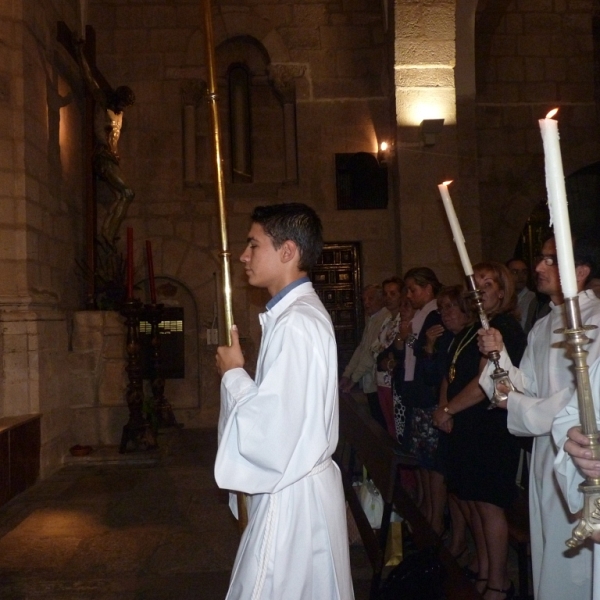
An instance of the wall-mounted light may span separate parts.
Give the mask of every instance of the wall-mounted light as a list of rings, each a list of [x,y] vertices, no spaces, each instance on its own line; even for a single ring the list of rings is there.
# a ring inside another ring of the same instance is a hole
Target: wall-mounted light
[[[444,118],[440,119],[425,119],[420,123],[421,134],[423,141],[424,146],[432,146],[436,144],[436,137],[442,130],[444,123]]]
[[[387,141],[382,141],[379,145],[377,156],[377,159],[380,165],[385,165],[389,157],[390,151],[390,146]]]

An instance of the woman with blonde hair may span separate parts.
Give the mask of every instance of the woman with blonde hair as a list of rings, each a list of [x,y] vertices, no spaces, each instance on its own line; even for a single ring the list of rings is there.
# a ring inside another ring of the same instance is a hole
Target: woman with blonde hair
[[[519,456],[518,440],[509,433],[506,424],[506,411],[489,409],[491,405],[479,385],[479,375],[488,361],[479,352],[477,341],[478,324],[474,323],[456,336],[448,352],[446,375],[440,391],[440,405],[433,417],[437,428],[450,432],[448,455],[448,489],[456,496],[473,532],[477,551],[477,561],[470,565],[478,590],[486,600],[505,600],[514,597],[514,587],[507,575],[508,531],[505,510],[515,498],[517,492],[515,479]],[[513,314],[517,302],[513,280],[506,266],[495,262],[483,262],[474,266],[475,281],[482,295],[483,307],[492,326],[501,331],[506,348],[514,364],[518,364],[526,345],[526,336]]]

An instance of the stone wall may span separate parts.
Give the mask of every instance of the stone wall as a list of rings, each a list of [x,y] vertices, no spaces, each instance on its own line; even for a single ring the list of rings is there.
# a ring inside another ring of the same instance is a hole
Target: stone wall
[[[461,272],[436,187],[443,180],[454,179],[451,191],[473,261],[482,258],[508,259],[529,212],[544,194],[541,144],[536,120],[558,104],[566,173],[597,160],[600,149],[594,91],[592,0],[527,2],[320,0],[290,2],[214,0],[213,11],[227,168],[228,136],[225,86],[228,66],[245,55],[253,75],[255,182],[231,184],[226,170],[235,317],[244,340],[249,371],[253,368],[260,337],[257,315],[265,306],[265,292],[248,288],[238,256],[244,248],[250,211],[259,203],[306,201],[321,213],[327,241],[361,241],[363,283],[372,283],[420,264],[432,266],[445,283],[459,281]],[[56,41],[56,22],[63,19],[72,30],[78,28],[77,0],[7,0],[0,4],[0,111],[6,127],[0,129],[0,416],[42,412],[42,474],[54,470],[71,444],[90,442],[77,436],[113,441],[124,410],[117,388],[124,385],[117,323],[98,322],[91,338],[76,338],[88,326],[72,315],[83,306],[74,262],[83,256],[82,132],[83,84],[75,62]],[[137,294],[147,301],[144,239],[152,240],[157,280],[172,283],[187,295],[184,303],[195,319],[192,344],[197,371],[165,392],[187,426],[214,426],[218,412],[218,380],[214,368],[214,348],[205,342],[219,296],[220,244],[210,158],[210,136],[202,90],[206,78],[201,7],[197,0],[91,0],[88,15],[97,33],[98,66],[110,84],[132,86],[138,101],[126,111],[120,149],[124,179],[137,193],[124,226],[134,227]],[[379,141],[392,141],[388,209],[339,211],[336,204],[335,153],[375,152]],[[445,125],[433,146],[424,147],[419,126],[422,119],[444,117]],[[104,360],[116,388],[107,396],[99,393],[99,364]],[[99,186],[100,203],[110,200],[106,190]],[[92,410],[103,416],[95,424],[88,417]]]
[[[75,259],[80,255],[82,243],[81,190],[81,128],[80,107],[75,100],[80,90],[74,66],[56,54],[56,24],[58,20],[75,21],[75,1],[59,4],[48,1],[9,0],[0,6],[1,69],[0,74],[0,109],[5,126],[0,133],[0,278],[0,333],[1,340],[0,415],[7,416],[34,413],[42,413],[42,476],[57,468],[71,441],[71,377],[65,367],[68,348],[65,312],[81,304],[81,295],[75,269]]]
[[[474,155],[469,143],[473,136],[473,120],[469,114],[469,98],[457,94],[455,79],[457,47],[456,3],[452,0],[439,1],[434,4],[396,0],[395,5],[395,73],[400,225],[398,234],[401,246],[401,262],[403,269],[419,266],[428,266],[434,269],[440,280],[447,284],[461,281],[461,268],[440,198],[437,185],[448,180],[454,181],[450,190],[473,263],[480,259],[481,245],[476,169],[470,168],[466,157]],[[443,129],[437,134],[434,145],[425,146],[420,123],[426,119],[444,119]],[[457,121],[459,110],[463,120]]]
[[[336,211],[335,152],[376,152],[378,140],[393,137],[393,121],[390,117],[391,84],[381,4],[363,0],[348,2],[302,2],[279,4],[268,2],[213,2],[213,17],[217,51],[228,212],[234,294],[234,315],[247,346],[248,366],[252,369],[260,337],[257,315],[264,307],[264,293],[250,290],[238,258],[245,245],[250,213],[257,204],[301,200],[314,206],[322,216],[326,241],[361,241],[364,283],[378,282],[397,271],[395,240],[395,189],[391,186],[388,210]],[[214,349],[205,345],[205,329],[212,319],[216,295],[213,274],[220,271],[219,233],[213,187],[208,117],[202,90],[206,76],[201,5],[183,0],[142,4],[132,0],[116,3],[90,2],[89,20],[97,32],[98,66],[112,85],[129,84],[136,93],[136,104],[127,110],[120,147],[124,177],[137,193],[125,224],[134,227],[137,279],[145,279],[143,240],[152,240],[156,276],[174,279],[191,292],[198,310],[201,363],[200,384],[201,394],[196,400],[202,424],[216,423],[218,384],[214,370]],[[245,44],[255,49],[245,57],[260,85],[253,107],[254,141],[257,170],[254,184],[231,184],[228,167],[227,95],[225,85],[226,70]],[[295,111],[298,168],[296,178],[290,178],[283,157],[286,139],[284,108],[292,103]],[[184,132],[183,116],[186,105],[194,123],[195,177],[185,177]]]
[[[126,331],[123,318],[115,311],[76,311],[73,316],[73,330],[71,344],[72,352],[68,358],[68,369],[72,375],[74,388],[77,392],[72,399],[73,423],[73,444],[98,446],[99,445],[119,445],[123,426],[128,421],[128,412],[124,393],[127,385],[125,344],[126,340]]]
[[[541,0],[536,2],[459,0],[430,3],[398,0],[394,3],[396,28],[395,53],[397,140],[398,148],[401,264],[404,268],[418,264],[432,265],[444,281],[458,281],[462,275],[435,186],[445,179],[454,181],[450,189],[473,262],[482,258],[504,261],[511,257],[527,220],[536,205],[546,198],[542,145],[537,121],[551,109],[558,106],[564,168],[566,176],[600,159],[599,120],[596,103],[594,57],[596,42],[593,38],[592,23],[597,4],[590,0],[563,2]],[[445,126],[434,147],[424,148],[419,133],[421,118],[445,118]]]
[[[594,91],[594,44],[592,26],[594,1],[560,2],[540,0],[535,2],[507,2],[502,10],[495,8],[495,3],[480,3],[476,23],[477,131],[480,171],[480,194],[486,210],[482,212],[482,228],[485,255],[503,260],[511,256],[526,221],[535,206],[546,199],[542,144],[537,121],[557,106],[565,176],[600,159],[600,125]]]

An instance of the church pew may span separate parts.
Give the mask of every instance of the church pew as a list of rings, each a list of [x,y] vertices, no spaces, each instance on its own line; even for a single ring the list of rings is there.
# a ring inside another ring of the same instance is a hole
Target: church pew
[[[465,576],[459,566],[426,521],[412,499],[399,483],[398,466],[416,466],[414,457],[403,454],[400,447],[370,415],[366,407],[360,404],[349,394],[340,394],[340,440],[334,458],[340,467],[346,499],[350,510],[354,518],[372,568],[370,600],[377,600],[384,568],[384,556],[391,513],[393,508],[404,518],[411,528],[413,540],[417,548],[435,547],[445,571],[444,590],[448,600],[480,600],[481,596],[476,591],[472,584]],[[385,503],[381,529],[373,531],[351,483],[355,472],[355,458],[366,468],[370,477],[380,492]]]

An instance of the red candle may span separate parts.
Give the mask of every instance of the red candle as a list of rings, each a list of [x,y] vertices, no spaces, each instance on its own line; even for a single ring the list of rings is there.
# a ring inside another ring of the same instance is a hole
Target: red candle
[[[148,240],[146,240],[146,246],[147,262],[149,285],[150,289],[151,303],[156,305],[156,290],[155,283],[153,262],[151,242]]]
[[[130,226],[127,229],[127,299],[130,300],[133,298],[133,230]]]

